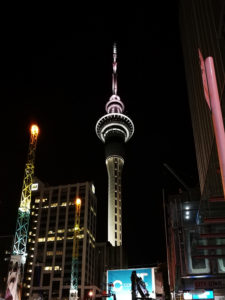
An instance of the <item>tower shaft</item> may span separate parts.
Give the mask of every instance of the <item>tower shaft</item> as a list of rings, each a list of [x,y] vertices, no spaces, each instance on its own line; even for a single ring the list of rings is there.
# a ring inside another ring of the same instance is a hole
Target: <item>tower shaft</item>
[[[114,246],[122,246],[122,211],[121,184],[122,172],[124,161],[122,157],[118,156],[111,156],[106,159],[106,163],[108,175],[108,241]]]

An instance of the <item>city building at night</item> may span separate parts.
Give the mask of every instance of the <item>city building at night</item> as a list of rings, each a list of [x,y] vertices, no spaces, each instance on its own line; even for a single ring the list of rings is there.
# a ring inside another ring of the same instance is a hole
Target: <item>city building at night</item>
[[[86,182],[55,186],[49,186],[44,184],[40,181],[36,180],[32,187],[32,194],[31,219],[29,234],[27,267],[24,282],[24,299],[49,299],[69,299],[69,295],[71,280],[71,270],[73,247],[75,219],[75,199],[79,197],[81,200],[80,223],[79,241],[78,278],[78,287],[80,299],[84,299],[86,294],[90,289],[94,290],[96,289],[93,285],[95,274],[95,250],[96,228],[96,220],[97,200],[95,193],[94,185],[90,182]]]
[[[207,292],[210,296],[214,293],[214,299],[225,299],[225,205],[222,170],[220,162],[225,153],[218,150],[218,133],[215,128],[215,117],[212,107],[213,98],[210,89],[209,73],[206,72],[208,58],[212,56],[214,63],[223,121],[220,125],[224,124],[225,100],[224,86],[225,76],[225,1],[201,0],[180,0],[179,5],[180,36],[182,44],[187,87],[195,147],[200,186],[199,195],[187,192],[169,197],[166,204],[167,236],[167,244],[173,246],[168,248],[168,259],[170,283],[170,288],[174,298],[180,294],[184,295],[184,299],[194,299],[194,293]]]
[[[99,119],[96,125],[96,133],[99,138],[105,145],[105,154],[108,177],[108,240],[113,247],[122,247],[122,198],[121,194],[122,190],[121,182],[122,176],[122,171],[124,163],[124,145],[132,136],[134,132],[134,126],[132,120],[124,114],[124,105],[117,93],[117,50],[114,44],[113,51],[113,65],[112,88],[112,95],[106,104],[105,108],[107,113]],[[121,260],[120,267],[122,267],[122,253],[121,256]]]

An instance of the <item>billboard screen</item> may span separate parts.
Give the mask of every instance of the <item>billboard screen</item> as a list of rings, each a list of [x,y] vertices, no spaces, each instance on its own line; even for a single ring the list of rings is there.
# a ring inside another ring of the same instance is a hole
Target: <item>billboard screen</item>
[[[184,292],[183,297],[184,295],[184,299],[205,299],[203,300],[208,299],[214,299],[213,291],[207,291],[196,293],[194,293],[194,291],[192,292]]]
[[[200,294],[193,294],[193,299],[212,299],[214,298],[213,293],[213,291],[206,291]]]
[[[126,269],[108,270],[107,273],[107,284],[111,283],[113,284],[112,291],[112,292],[116,294],[116,299],[119,300],[130,300],[131,298],[131,276],[133,271],[136,271],[137,276],[141,278],[144,282],[148,291],[149,295],[149,297],[154,298],[155,298],[155,285],[154,268],[136,268],[134,269]],[[140,297],[140,294],[138,294],[138,297]]]

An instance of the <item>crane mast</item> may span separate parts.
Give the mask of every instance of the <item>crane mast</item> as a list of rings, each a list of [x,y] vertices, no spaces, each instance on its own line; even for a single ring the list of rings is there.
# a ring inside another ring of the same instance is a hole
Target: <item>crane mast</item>
[[[25,166],[25,171],[22,189],[20,205],[18,210],[18,214],[17,219],[12,253],[9,266],[9,270],[7,284],[5,299],[12,299],[19,300],[21,299],[21,295],[23,278],[24,266],[26,262],[27,252],[26,248],[28,235],[30,215],[31,191],[31,186],[33,181],[34,171],[35,151],[36,151],[38,132],[39,134],[39,129],[37,125],[32,125],[31,127],[29,148],[27,162]]]
[[[79,240],[78,236],[80,232],[80,216],[81,204],[81,200],[80,198],[76,198],[75,203],[75,219],[74,234],[73,245],[72,260],[71,277],[70,292],[69,296],[69,300],[77,300],[78,298],[78,281],[79,265],[78,267],[79,259]]]

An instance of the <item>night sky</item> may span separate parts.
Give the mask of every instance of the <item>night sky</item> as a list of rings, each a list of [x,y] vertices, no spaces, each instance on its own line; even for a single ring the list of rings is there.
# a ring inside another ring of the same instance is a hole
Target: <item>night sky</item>
[[[108,8],[97,6],[81,8],[67,6],[50,8],[42,7],[31,8],[27,13],[9,9],[5,11],[1,20],[0,79],[1,119],[0,176],[0,234],[14,234],[29,140],[29,128],[32,122],[37,122],[40,127],[40,132],[36,154],[35,175],[44,182],[54,185],[91,180],[95,183],[98,202],[98,222],[97,241],[105,241],[107,230],[107,174],[104,156],[104,146],[95,133],[95,123],[105,112],[104,107],[111,94],[112,52],[113,43],[117,41],[118,59],[118,93],[125,105],[125,112],[134,122],[135,132],[132,138],[126,145],[126,157],[123,174],[123,192],[122,196],[123,218],[123,244],[128,250],[129,265],[146,265],[166,260],[162,192],[163,187],[167,193],[177,191],[181,186],[163,166],[166,162],[190,187],[198,183],[192,131],[181,46],[179,37],[177,1],[170,1],[163,4],[158,0],[158,4],[150,4],[149,8],[139,5],[122,8],[112,3]]]

